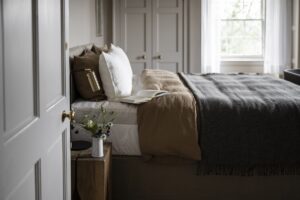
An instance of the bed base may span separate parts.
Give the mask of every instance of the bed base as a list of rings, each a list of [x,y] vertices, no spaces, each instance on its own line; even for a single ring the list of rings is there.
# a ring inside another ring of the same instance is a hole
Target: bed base
[[[266,200],[270,199],[275,200],[281,200],[285,199],[292,200],[300,199],[300,176],[210,176],[197,176],[197,163],[195,162],[180,160],[172,160],[167,162],[164,160],[145,161],[143,157],[125,156],[113,156],[112,167],[112,199],[115,200],[192,200],[214,200],[221,199],[256,200],[261,199]]]

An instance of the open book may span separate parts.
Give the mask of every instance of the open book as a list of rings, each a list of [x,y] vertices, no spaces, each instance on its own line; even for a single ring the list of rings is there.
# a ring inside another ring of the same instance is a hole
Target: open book
[[[126,97],[120,99],[121,102],[135,104],[139,104],[147,102],[156,97],[157,97],[168,94],[168,92],[164,90],[141,90],[136,93],[136,94],[132,96]]]

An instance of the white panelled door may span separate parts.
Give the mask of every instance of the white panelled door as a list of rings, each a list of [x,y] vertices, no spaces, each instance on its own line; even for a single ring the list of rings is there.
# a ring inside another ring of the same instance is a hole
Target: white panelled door
[[[115,40],[116,44],[123,48],[128,55],[131,62],[132,67],[135,74],[139,74],[142,70],[146,68],[163,69],[175,72],[183,71],[183,0],[115,0]]]
[[[121,10],[120,16],[122,16],[120,19],[121,23],[120,34],[120,44],[117,44],[124,49],[128,56],[134,73],[137,74],[141,73],[143,69],[147,68],[152,65],[151,50],[151,10],[152,6],[151,0],[121,0],[120,3]]]
[[[152,17],[153,21],[153,45],[152,49],[153,61],[153,67],[157,69],[162,69],[171,71],[175,72],[179,72],[183,71],[183,4],[182,0],[153,0],[153,13]]]
[[[0,200],[65,200],[70,199],[70,154],[69,121],[62,122],[62,112],[69,109],[69,84],[68,51],[64,49],[68,33],[65,24],[68,24],[68,12],[68,0],[0,0],[1,19],[0,24],[0,95]]]

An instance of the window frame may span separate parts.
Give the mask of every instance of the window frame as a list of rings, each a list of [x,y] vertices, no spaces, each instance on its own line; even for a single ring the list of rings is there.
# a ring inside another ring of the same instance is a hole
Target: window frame
[[[232,65],[234,62],[234,65],[247,66],[255,64],[258,64],[263,65],[264,58],[265,54],[265,49],[266,21],[266,0],[261,0],[261,10],[262,18],[260,19],[221,19],[221,21],[261,21],[262,23],[262,54],[260,55],[237,55],[227,56],[221,55],[221,59],[222,65],[227,66]]]

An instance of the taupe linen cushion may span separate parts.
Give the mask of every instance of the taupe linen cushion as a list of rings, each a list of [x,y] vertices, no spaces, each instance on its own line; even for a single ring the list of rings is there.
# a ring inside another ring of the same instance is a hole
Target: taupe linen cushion
[[[94,45],[93,45],[91,49],[91,52],[92,50],[95,54],[100,55],[102,53],[103,49],[98,47]]]
[[[79,94],[83,99],[90,100],[98,101],[106,99],[106,98],[102,85],[99,72],[99,55],[98,55],[93,52],[89,50],[85,50],[81,56],[75,56],[74,58],[72,71],[75,83],[76,88]],[[90,69],[95,72],[97,79],[98,82],[100,86],[100,91],[93,92],[88,80],[87,75],[88,72],[84,70],[86,69]]]
[[[108,53],[110,49],[107,45],[103,45],[105,46],[101,48],[94,45],[93,45],[91,49],[91,51],[92,51],[98,55],[99,55],[103,52]]]

